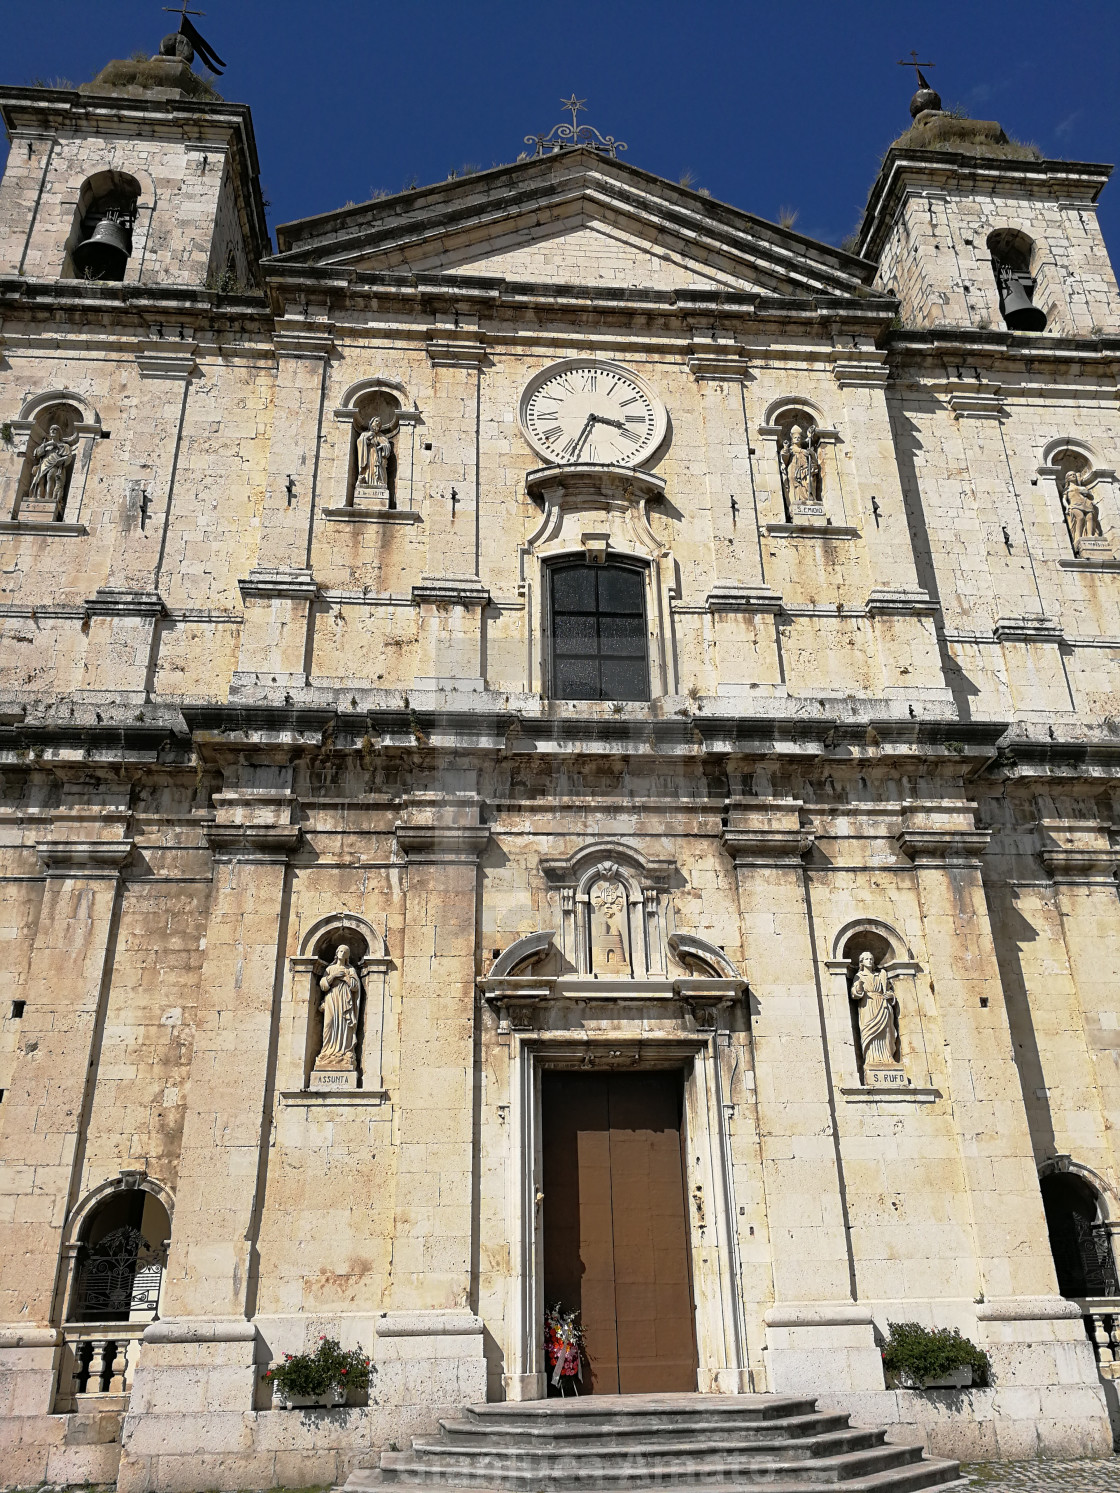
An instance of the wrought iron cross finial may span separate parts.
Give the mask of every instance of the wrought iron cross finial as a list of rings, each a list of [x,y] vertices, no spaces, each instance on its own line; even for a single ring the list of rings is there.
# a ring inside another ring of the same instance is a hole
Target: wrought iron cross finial
[[[625,142],[619,141],[612,136],[603,136],[592,125],[578,125],[578,113],[584,110],[585,100],[576,98],[574,92],[570,98],[561,100],[562,107],[571,113],[572,124],[557,124],[548,134],[527,135],[524,142],[535,147],[534,155],[539,156],[574,147],[585,147],[615,159],[618,152],[627,150]]]
[[[578,112],[584,111],[586,99],[577,99],[573,91],[572,96],[568,99],[561,99],[561,106],[566,110],[571,112],[572,118],[572,126],[574,132],[577,127],[577,118]]]
[[[936,64],[932,62],[919,62],[918,58],[918,54],[916,50],[912,50],[910,56],[910,60],[900,59],[897,64],[898,65],[909,67],[913,66],[918,76],[919,84],[924,84],[920,70],[923,67],[934,67]]]
[[[175,13],[184,16],[190,15],[203,16],[207,13],[197,10],[188,9],[189,0],[181,0],[181,6],[176,6],[166,5],[161,8],[166,12]]]

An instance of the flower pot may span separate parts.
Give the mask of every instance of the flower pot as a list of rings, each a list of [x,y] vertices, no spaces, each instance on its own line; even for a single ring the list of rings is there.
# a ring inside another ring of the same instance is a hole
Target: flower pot
[[[326,1409],[339,1408],[346,1403],[346,1391],[333,1388],[315,1395],[301,1395],[285,1391],[276,1385],[273,1392],[273,1400],[274,1408],[285,1409],[308,1409],[319,1408]]]
[[[973,1370],[971,1365],[963,1365],[943,1376],[924,1380],[921,1387],[925,1389],[953,1388],[958,1389],[971,1387],[973,1383]]]
[[[897,1387],[908,1390],[953,1389],[960,1389],[972,1387],[974,1380],[972,1365],[963,1365],[942,1376],[917,1381],[906,1375],[899,1375],[895,1382]]]

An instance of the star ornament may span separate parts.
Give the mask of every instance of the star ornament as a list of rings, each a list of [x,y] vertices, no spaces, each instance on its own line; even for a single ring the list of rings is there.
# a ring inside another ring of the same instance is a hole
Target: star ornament
[[[562,108],[571,112],[572,116],[573,128],[576,126],[576,120],[578,112],[583,111],[586,101],[585,99],[577,99],[573,91],[572,96],[568,99],[560,101]]]

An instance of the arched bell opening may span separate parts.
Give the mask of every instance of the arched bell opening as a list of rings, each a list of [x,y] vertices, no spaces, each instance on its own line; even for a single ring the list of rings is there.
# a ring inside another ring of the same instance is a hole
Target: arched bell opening
[[[1040,1178],[1040,1184],[1060,1295],[1074,1299],[1118,1297],[1120,1293],[1110,1227],[1100,1195],[1085,1178],[1069,1172],[1055,1172]]]
[[[1000,312],[1007,327],[1012,330],[1037,332],[1045,329],[1047,322],[1046,312],[1035,304],[1036,282],[1032,269],[1035,246],[1033,240],[1019,230],[1001,229],[989,235],[987,242],[999,296]]]
[[[74,1322],[151,1322],[158,1314],[160,1293],[171,1233],[171,1219],[161,1198],[141,1187],[121,1188],[109,1192],[91,1211],[81,1226],[67,1321]]]
[[[86,179],[81,189],[73,227],[67,245],[67,254],[63,277],[102,281],[123,281],[133,248],[132,237],[141,190],[139,182],[128,173],[106,170]]]

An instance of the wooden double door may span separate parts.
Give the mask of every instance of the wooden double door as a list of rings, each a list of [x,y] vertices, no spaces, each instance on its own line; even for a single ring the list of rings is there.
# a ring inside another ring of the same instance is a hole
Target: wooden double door
[[[697,1389],[697,1365],[682,1143],[683,1075],[678,1071],[587,1073],[545,1071],[542,1075],[544,1297],[546,1304],[580,1309],[590,1370],[580,1389],[597,1393],[688,1392]]]

